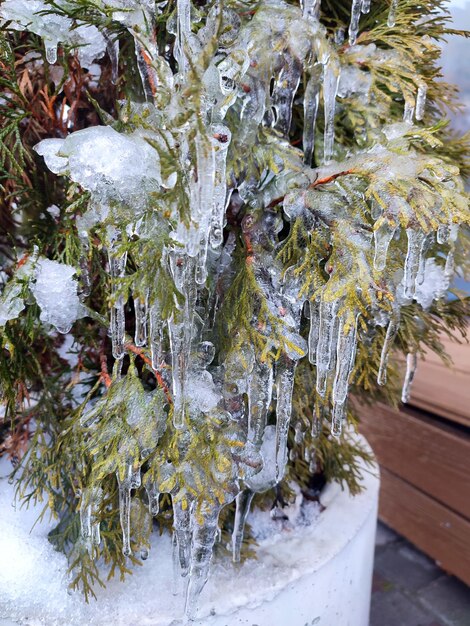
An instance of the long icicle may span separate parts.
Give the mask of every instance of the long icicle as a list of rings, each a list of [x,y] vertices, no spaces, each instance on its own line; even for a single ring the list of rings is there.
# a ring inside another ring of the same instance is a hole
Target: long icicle
[[[363,0],[353,0],[352,4],[351,13],[351,17],[349,31],[349,43],[352,47],[355,43],[357,38],[359,27],[359,22],[361,14],[363,4]]]
[[[323,70],[321,63],[317,63],[314,67],[305,89],[304,100],[304,115],[303,138],[304,162],[311,167],[313,161],[316,123],[319,105],[321,86],[321,74]]]
[[[124,300],[122,295],[116,296],[117,290],[117,281],[125,276],[125,270],[127,259],[127,253],[121,254],[117,252],[115,242],[111,242],[108,247],[108,254],[111,279],[111,288],[112,296],[115,301],[111,306],[110,317],[110,327],[112,343],[112,351],[113,355],[116,360],[122,360],[125,353],[124,347],[125,339],[125,323]]]
[[[336,100],[340,76],[340,66],[338,60],[331,54],[324,67],[323,94],[325,123],[324,140],[324,160],[327,164],[331,159],[333,154],[334,140],[334,131]]]
[[[294,362],[290,361],[282,363],[278,362],[277,366],[276,381],[277,402],[276,407],[276,477],[278,482],[282,479],[287,461],[287,445],[288,433],[292,411],[292,398],[294,382],[295,366]]]
[[[319,335],[316,354],[316,361],[317,373],[316,388],[318,393],[322,396],[325,394],[328,374],[330,369],[330,365],[332,358],[334,327],[336,323],[336,315],[339,305],[337,301],[330,302],[326,301],[321,301],[320,305],[319,322]]]
[[[232,556],[233,562],[240,562],[241,554],[241,550],[244,534],[244,530],[247,517],[249,513],[251,504],[255,493],[249,489],[246,489],[239,493],[236,499],[236,509],[233,532],[232,535]]]
[[[414,377],[417,367],[417,354],[415,350],[407,354],[406,363],[406,372],[403,386],[401,399],[403,403],[408,403],[410,398],[411,388]]]
[[[389,354],[395,339],[398,333],[400,322],[398,314],[394,313],[391,318],[388,325],[384,342],[382,349],[377,381],[379,385],[385,385],[387,378],[387,369]]]
[[[357,322],[356,319],[353,325],[347,328],[345,319],[341,318],[339,323],[337,347],[336,350],[336,369],[333,387],[333,407],[332,434],[338,437],[341,433],[344,416],[344,407],[347,397],[349,385],[349,378],[354,365],[356,350]]]

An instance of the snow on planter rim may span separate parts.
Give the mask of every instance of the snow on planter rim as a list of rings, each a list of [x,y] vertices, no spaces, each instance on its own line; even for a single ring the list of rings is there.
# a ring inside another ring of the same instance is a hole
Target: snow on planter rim
[[[42,507],[24,509],[12,506],[14,487],[0,477],[0,552],[2,559],[0,566],[0,626],[9,626],[16,623],[31,626],[83,626],[87,624],[98,626],[113,624],[123,626],[176,626],[184,622],[180,620],[184,607],[183,594],[173,595],[171,537],[152,535],[152,547],[148,560],[122,583],[117,578],[110,581],[105,589],[95,588],[98,599],[87,605],[79,592],[69,593],[67,586],[67,562],[64,555],[55,551],[47,539],[47,533],[55,524],[46,522],[33,525]],[[363,471],[362,483],[364,490],[355,498],[335,484],[329,484],[321,494],[321,504],[327,508],[320,514],[315,513],[312,503],[308,503],[307,517],[312,523],[272,534],[258,541],[257,560],[251,559],[239,566],[232,566],[230,559],[214,558],[210,579],[201,596],[197,624],[218,626],[220,618],[234,613],[240,608],[253,608],[271,600],[287,587],[301,578],[318,571],[344,549],[357,534],[375,509],[379,485],[378,470]],[[248,520],[259,533],[265,531],[268,512],[264,521],[258,512],[255,520],[251,514]],[[4,477],[9,471],[9,464],[3,459],[0,463],[0,476]]]

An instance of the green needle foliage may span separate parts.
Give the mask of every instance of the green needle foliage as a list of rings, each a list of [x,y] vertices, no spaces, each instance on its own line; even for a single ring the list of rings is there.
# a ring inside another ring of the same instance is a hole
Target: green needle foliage
[[[191,36],[201,42],[197,55],[179,51],[177,1],[143,3],[143,11],[119,11],[119,2],[45,0],[40,18],[69,20],[71,27],[54,63],[48,63],[36,18],[27,24],[3,11],[0,38],[0,248],[3,288],[0,298],[0,381],[5,412],[0,421],[0,453],[11,457],[18,495],[28,503],[45,503],[41,516],[52,515],[57,523],[49,539],[69,556],[74,587],[93,597],[93,585],[104,583],[97,559],[122,578],[147,555],[151,532],[176,528],[182,550],[184,521],[191,510],[194,532],[212,523],[214,510],[222,533],[222,553],[234,527],[234,500],[243,484],[249,488],[263,466],[262,435],[253,437],[254,414],[268,429],[280,424],[281,385],[255,406],[251,393],[263,376],[293,381],[292,416],[286,427],[288,464],[282,476],[255,495],[255,504],[268,509],[292,501],[294,483],[311,499],[325,482],[336,481],[356,495],[360,490],[361,466],[373,471],[372,454],[350,434],[357,427],[359,402],[398,402],[401,377],[394,356],[435,351],[446,361],[442,335],[464,338],[468,299],[435,297],[429,305],[397,295],[407,252],[416,232],[438,271],[451,273],[449,257],[464,275],[467,269],[466,238],[470,214],[463,180],[470,174],[470,137],[455,136],[445,117],[459,108],[456,88],[442,80],[439,67],[440,44],[450,34],[468,35],[450,27],[445,0],[399,1],[394,24],[389,23],[390,0],[372,0],[370,12],[362,15],[356,43],[345,40],[351,17],[351,0],[322,0],[319,21],[303,18],[297,1],[194,0],[191,4]],[[343,411],[347,427],[340,437],[330,434],[337,400],[333,362],[322,394],[316,387],[320,366],[306,356],[317,308],[332,306],[344,341],[357,336],[355,356],[345,378],[356,401]],[[206,278],[201,282],[184,238],[173,235],[201,224],[194,217],[194,189],[203,186],[205,160],[216,140],[215,158],[226,149],[226,167],[214,184],[229,192],[219,250],[208,254]],[[94,144],[72,144],[103,129],[140,147],[142,179],[136,190],[117,191],[121,182],[111,178],[97,194],[100,173],[74,174],[72,159]],[[56,333],[53,313],[44,311],[38,291],[44,259],[74,267],[77,316],[65,335]],[[92,65],[85,60],[87,45],[78,36],[84,26],[97,28],[105,46]],[[191,361],[190,399],[179,408],[176,378]],[[393,349],[386,386],[378,384],[384,362],[384,343]],[[43,139],[55,139],[61,146],[55,154],[33,150]],[[383,267],[373,256],[382,236],[390,242]],[[139,342],[139,305],[146,311],[148,342]],[[334,102],[334,143],[328,157],[328,109]],[[204,111],[209,110],[227,131],[208,132]],[[198,387],[223,399],[204,409]],[[417,93],[426,94],[426,106],[411,124]],[[239,30],[253,53],[248,64],[237,42]],[[224,91],[211,87],[216,67],[224,80]],[[120,343],[114,339],[120,313],[126,321]],[[261,100],[277,103],[277,119],[269,106],[259,114]],[[242,553],[250,556],[253,542],[247,534]],[[328,84],[342,73],[337,96]],[[159,185],[146,172],[158,164]],[[434,236],[459,225],[454,237]],[[49,60],[55,48],[46,37]],[[317,105],[316,124],[308,117]],[[182,339],[175,358],[173,342]]]

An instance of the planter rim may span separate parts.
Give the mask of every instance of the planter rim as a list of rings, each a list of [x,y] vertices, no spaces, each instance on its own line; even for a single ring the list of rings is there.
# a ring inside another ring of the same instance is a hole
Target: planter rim
[[[71,626],[88,624],[103,626],[112,623],[125,626],[138,623],[144,626],[174,626],[181,624],[182,596],[172,596],[171,541],[169,536],[157,537],[154,532],[149,559],[122,583],[115,579],[111,580],[105,589],[96,589],[98,600],[86,605],[80,593],[67,593],[66,575],[67,567],[65,556],[55,551],[47,539],[47,533],[54,524],[40,523],[30,532],[31,526],[40,511],[19,511],[18,506],[0,517],[0,553],[11,555],[0,566],[0,626],[23,622],[31,626]],[[209,580],[201,596],[197,624],[208,626],[228,623],[223,619],[242,609],[252,609],[272,600],[285,589],[303,578],[318,572],[348,546],[371,516],[376,514],[379,479],[377,466],[366,468],[362,465],[362,492],[354,497],[335,483],[327,485],[319,499],[325,508],[314,523],[260,542],[256,550],[258,560],[250,559],[235,567],[225,559],[214,559]],[[3,479],[0,483],[0,511],[11,505],[12,488]],[[363,437],[354,435],[360,444],[368,445]],[[14,558],[13,573],[8,569]]]

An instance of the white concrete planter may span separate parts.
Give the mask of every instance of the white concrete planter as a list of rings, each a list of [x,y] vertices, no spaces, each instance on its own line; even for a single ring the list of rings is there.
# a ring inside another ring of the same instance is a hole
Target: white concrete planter
[[[257,550],[258,558],[235,568],[226,560],[215,561],[209,581],[201,597],[198,624],[202,626],[355,626],[368,626],[379,481],[376,475],[363,473],[364,492],[354,498],[334,484],[328,486],[320,498],[325,508],[313,525],[281,533],[262,543]],[[29,535],[33,514],[11,510],[11,488],[2,479],[0,488],[0,626],[22,623],[32,626],[72,626],[89,624],[95,626],[173,626],[181,625],[182,598],[172,595],[170,539],[164,537],[156,538],[148,560],[123,584],[115,580],[111,581],[105,590],[97,589],[98,601],[86,606],[80,594],[67,594],[65,557],[52,549],[46,538],[48,525],[37,526]]]

